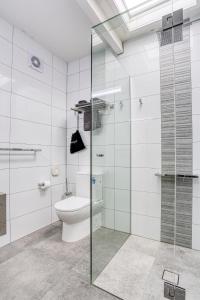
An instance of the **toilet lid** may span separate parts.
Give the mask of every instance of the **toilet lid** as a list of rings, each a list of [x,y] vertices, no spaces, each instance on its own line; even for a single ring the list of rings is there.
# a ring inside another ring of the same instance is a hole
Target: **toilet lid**
[[[74,211],[78,210],[87,206],[89,206],[90,203],[89,198],[78,197],[72,196],[56,203],[55,205],[55,209],[59,211]]]

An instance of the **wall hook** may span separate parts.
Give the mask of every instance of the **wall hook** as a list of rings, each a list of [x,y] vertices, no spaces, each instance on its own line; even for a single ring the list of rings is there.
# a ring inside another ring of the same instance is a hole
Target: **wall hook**
[[[142,98],[139,98],[139,102],[141,106],[143,103]]]

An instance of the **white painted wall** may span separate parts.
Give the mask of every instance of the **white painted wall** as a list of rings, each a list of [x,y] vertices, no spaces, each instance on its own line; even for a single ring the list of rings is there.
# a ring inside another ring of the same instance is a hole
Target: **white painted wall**
[[[32,232],[57,220],[53,206],[56,201],[60,200],[61,194],[65,191],[66,163],[66,82],[67,67],[66,63],[51,53],[15,27],[1,19],[0,22],[0,128],[0,147],[42,148],[42,152],[37,153],[36,155],[11,153],[10,157],[5,153],[0,155],[0,191],[7,193],[7,235],[0,237],[0,246],[2,246]],[[43,61],[43,72],[41,73],[34,70],[29,67],[28,60],[30,54],[38,56]],[[40,192],[37,185],[40,180],[51,180],[51,188],[44,192]],[[51,177],[51,167],[58,166],[60,174],[56,177]]]

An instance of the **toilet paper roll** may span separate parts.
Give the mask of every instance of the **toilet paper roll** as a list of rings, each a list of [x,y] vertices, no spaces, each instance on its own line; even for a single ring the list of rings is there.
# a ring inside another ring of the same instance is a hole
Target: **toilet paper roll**
[[[50,187],[50,181],[46,180],[47,181],[42,181],[38,183],[38,185],[39,189],[44,190],[45,190]]]

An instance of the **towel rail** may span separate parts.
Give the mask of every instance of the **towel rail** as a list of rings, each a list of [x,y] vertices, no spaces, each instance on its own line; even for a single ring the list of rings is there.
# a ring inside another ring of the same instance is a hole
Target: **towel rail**
[[[0,151],[12,151],[21,152],[19,151],[26,152],[38,152],[42,151],[42,149],[30,148],[0,148]]]
[[[162,177],[169,177],[184,178],[182,179],[187,178],[192,178],[196,179],[200,177],[198,175],[188,174],[165,174],[167,173],[163,174],[159,173],[155,173],[155,176]]]

